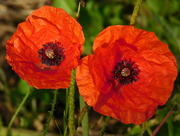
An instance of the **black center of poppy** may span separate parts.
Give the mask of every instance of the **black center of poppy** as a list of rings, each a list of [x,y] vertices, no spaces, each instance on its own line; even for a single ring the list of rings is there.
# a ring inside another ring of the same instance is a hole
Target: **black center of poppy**
[[[129,60],[122,60],[122,61],[116,64],[113,71],[112,70],[113,76],[113,77],[115,80],[123,85],[125,85],[138,81],[139,77],[138,79],[138,75],[140,71],[137,65],[133,62]]]
[[[37,56],[41,59],[41,63],[43,64],[46,64],[48,66],[52,66],[56,65],[56,66],[60,65],[63,60],[65,59],[64,50],[60,43],[56,43],[50,42],[51,43],[47,43],[43,45],[42,44],[43,48],[39,49],[38,52],[39,55]]]

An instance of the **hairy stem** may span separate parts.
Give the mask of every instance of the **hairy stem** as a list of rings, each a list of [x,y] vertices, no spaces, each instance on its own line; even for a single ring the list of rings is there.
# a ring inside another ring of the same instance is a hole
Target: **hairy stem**
[[[142,0],[137,0],[135,4],[135,5],[132,15],[130,22],[130,25],[134,25],[137,17],[138,15],[139,10],[142,2]]]
[[[74,99],[75,95],[75,86],[74,88],[75,84],[75,71],[73,68],[71,75],[71,79],[69,93],[68,101],[69,103],[68,102],[69,106],[69,118],[68,122],[69,121],[68,123],[70,136],[73,136],[75,133],[75,128],[74,113],[75,105],[74,101],[75,103],[75,97]]]
[[[89,136],[89,124],[88,115],[88,111],[90,108],[85,102],[82,96],[79,96],[80,106],[80,110],[81,110],[78,116],[78,125],[79,127],[81,123],[82,124],[83,134],[83,136]]]
[[[43,132],[43,135],[46,136],[46,134],[48,130],[50,123],[51,120],[53,116],[53,114],[55,107],[57,99],[58,89],[57,89],[55,90],[54,91],[54,96],[51,109],[49,117],[46,124],[45,128]]]
[[[110,121],[110,116],[107,116],[105,120],[105,122],[103,126],[98,134],[98,136],[102,136],[104,132],[106,126],[107,126],[109,119]]]

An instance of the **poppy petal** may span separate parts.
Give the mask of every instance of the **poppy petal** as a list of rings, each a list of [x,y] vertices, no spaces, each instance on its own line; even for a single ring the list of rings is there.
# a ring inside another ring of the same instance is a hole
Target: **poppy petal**
[[[84,36],[81,25],[65,11],[63,9],[46,6],[44,6],[31,13],[27,18],[25,22],[19,24],[17,30],[13,35],[6,43],[6,49],[7,53],[6,55],[6,59],[11,66],[14,71],[24,80],[30,85],[36,88],[41,89],[54,89],[65,88],[69,87],[70,83],[70,78],[71,70],[77,67],[82,50],[84,41]]]
[[[94,51],[94,55],[91,55],[88,60],[87,57],[83,58],[81,64],[77,68],[76,79],[80,94],[83,96],[88,105],[92,106],[94,110],[104,115],[113,117],[113,118],[117,119],[126,124],[132,123],[135,124],[141,124],[153,116],[158,105],[164,105],[169,98],[172,92],[175,80],[177,76],[177,66],[175,58],[168,48],[168,45],[158,40],[154,33],[139,29],[137,29],[132,26],[121,26],[111,26],[102,31],[95,39],[93,47]]]

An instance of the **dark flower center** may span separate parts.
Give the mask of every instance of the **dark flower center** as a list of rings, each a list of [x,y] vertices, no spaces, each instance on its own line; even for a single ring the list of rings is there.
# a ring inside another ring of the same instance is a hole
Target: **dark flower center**
[[[41,59],[41,63],[43,64],[46,64],[48,66],[52,66],[56,65],[57,66],[61,64],[61,63],[65,58],[64,52],[64,48],[62,47],[60,43],[56,43],[50,42],[51,43],[47,43],[43,45],[42,44],[43,48],[39,49],[38,52],[39,55],[37,56]]]
[[[130,60],[122,60],[121,62],[117,63],[112,72],[113,73],[113,77],[115,80],[123,85],[125,85],[138,81],[139,77],[138,79],[138,75],[140,71],[138,67],[135,63]]]

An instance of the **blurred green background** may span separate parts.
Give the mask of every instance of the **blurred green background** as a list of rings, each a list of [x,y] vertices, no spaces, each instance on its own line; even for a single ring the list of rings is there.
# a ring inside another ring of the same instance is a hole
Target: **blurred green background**
[[[19,23],[24,21],[27,16],[34,10],[43,5],[52,5],[56,7],[59,7],[65,10],[75,18],[79,0],[43,0],[39,1],[35,0],[27,1],[29,0],[20,1],[22,0],[7,0],[9,1],[0,0],[0,28],[2,31],[0,34],[0,136],[4,136],[4,132],[13,113],[27,92],[28,85],[17,76],[11,69],[11,68],[4,59],[5,55],[5,41],[10,38]],[[144,0],[141,7],[135,26],[135,27],[154,32],[160,40],[168,44],[170,49],[175,56],[179,65],[180,65],[180,0]],[[78,22],[82,25],[86,40],[84,46],[84,50],[82,56],[92,54],[92,46],[94,38],[98,35],[99,32],[108,26],[113,25],[129,25],[132,12],[135,4],[135,0],[85,0],[85,7],[81,7],[79,19]],[[17,133],[16,135],[20,134],[21,129],[25,130],[26,135],[28,130],[33,130],[28,133],[31,135],[40,135],[49,114],[51,106],[53,94],[53,90],[38,90],[34,89],[15,121],[13,127],[16,128]],[[178,76],[177,80],[176,80],[173,93],[166,105],[160,106],[156,113],[145,125],[149,124],[149,129],[154,130],[166,115],[173,105],[174,106],[174,110],[158,132],[156,136],[180,136],[180,77]],[[111,118],[105,130],[105,135],[118,136],[137,136],[141,135],[142,131],[145,130],[143,135],[148,135],[148,133],[143,125],[135,125],[131,124],[127,125],[123,124],[117,120]],[[56,134],[63,133],[63,118],[66,101],[66,90],[59,90],[58,99],[53,120],[50,126],[50,132]],[[91,134],[95,136],[100,128],[101,128],[104,121],[101,117],[102,116],[91,109],[89,112],[89,122],[90,126],[96,125],[91,128]],[[76,114],[79,111],[78,90],[76,93]],[[81,131],[79,128],[79,136]],[[180,71],[179,66],[177,71]]]

